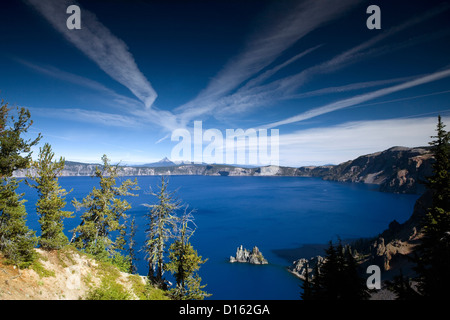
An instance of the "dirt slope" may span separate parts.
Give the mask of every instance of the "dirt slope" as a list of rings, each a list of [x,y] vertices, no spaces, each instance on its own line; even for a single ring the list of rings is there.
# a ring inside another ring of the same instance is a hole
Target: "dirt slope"
[[[72,248],[68,247],[62,250],[46,251],[39,249],[35,249],[40,258],[28,269],[20,270],[14,266],[6,264],[4,257],[0,255],[0,300],[73,300],[82,299],[86,297],[89,291],[99,287],[105,278],[111,279],[128,293],[130,299],[138,299],[139,294],[135,292],[136,287],[144,288],[145,284],[145,277],[120,272],[117,268],[102,264]]]

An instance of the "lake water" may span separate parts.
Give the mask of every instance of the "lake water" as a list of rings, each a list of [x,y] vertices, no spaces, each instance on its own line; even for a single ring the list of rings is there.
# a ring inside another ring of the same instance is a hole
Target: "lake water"
[[[284,249],[294,249],[306,244],[323,244],[331,240],[375,236],[386,228],[394,218],[401,223],[409,218],[418,195],[401,195],[377,192],[377,186],[323,181],[317,178],[295,177],[226,177],[204,176],[171,176],[169,185],[171,190],[178,189],[178,196],[193,209],[197,229],[191,241],[198,253],[209,260],[199,269],[203,284],[207,284],[206,291],[213,294],[209,299],[299,299],[301,281],[285,269],[293,262],[277,252]],[[138,228],[136,240],[138,246],[142,246],[146,230],[144,215],[148,209],[141,204],[155,204],[155,198],[149,194],[150,187],[156,190],[161,177],[147,176],[137,178],[141,189],[138,197],[126,197],[133,207],[128,213],[135,216]],[[69,201],[75,197],[80,200],[88,194],[94,185],[98,185],[98,179],[89,177],[61,177],[60,184],[73,192],[67,197],[69,210],[74,210]],[[255,265],[227,262],[241,244],[250,250],[256,244],[268,261],[269,265]],[[36,192],[22,183],[18,191],[26,193],[28,217],[28,225],[39,233],[40,229],[35,211]],[[147,275],[148,269],[142,252],[138,252],[138,273]],[[81,212],[77,212],[75,219],[65,219],[65,231],[70,230],[79,224]]]

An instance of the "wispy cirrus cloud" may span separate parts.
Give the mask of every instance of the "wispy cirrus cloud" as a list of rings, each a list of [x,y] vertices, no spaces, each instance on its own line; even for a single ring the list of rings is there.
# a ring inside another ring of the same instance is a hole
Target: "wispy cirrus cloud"
[[[41,116],[81,122],[97,124],[108,126],[131,128],[141,127],[143,123],[139,118],[132,116],[128,116],[121,114],[117,114],[77,108],[49,108],[27,107],[34,114]]]
[[[294,37],[298,40],[307,33],[313,31],[322,24],[330,21],[353,8],[353,2],[340,2],[340,7],[328,6],[327,2],[315,1],[314,3],[305,2],[294,10],[289,19],[279,25],[272,26],[266,33],[261,35],[259,39],[280,39],[280,43],[271,47],[267,52],[262,48],[258,49],[265,41],[254,41],[249,44],[246,50],[226,65],[223,69],[195,99],[178,108],[181,117],[187,122],[194,118],[212,114],[217,118],[228,117],[260,107],[272,104],[279,100],[297,99],[308,96],[297,91],[316,76],[334,72],[359,62],[424,42],[432,38],[441,37],[449,34],[447,29],[432,35],[420,36],[385,46],[375,47],[385,40],[396,35],[405,30],[432,18],[450,9],[448,5],[439,6],[418,17],[414,17],[375,36],[325,61],[309,67],[297,73],[267,82],[275,73],[298,59],[320,47],[311,48],[269,69],[265,70],[275,59],[275,48],[279,48],[278,55],[294,43]],[[408,77],[356,83],[347,86],[323,88],[317,91],[328,92],[339,90],[349,91],[394,83]],[[290,30],[296,24],[297,29],[293,28],[286,38],[276,34],[282,30]],[[308,16],[301,25],[295,18]],[[318,6],[323,6],[321,14],[318,14]],[[252,54],[256,55],[255,61],[252,61]],[[254,52],[266,53],[259,55]]]
[[[278,91],[282,90],[284,94],[290,95],[314,77],[319,75],[332,73],[356,63],[402,49],[425,42],[432,38],[446,35],[448,30],[424,36],[418,36],[411,39],[386,46],[374,47],[385,40],[396,35],[405,30],[432,18],[450,9],[448,5],[444,5],[432,9],[420,16],[412,18],[396,26],[392,27],[386,31],[343,52],[335,56],[330,59],[316,65],[310,67],[298,73],[275,81],[268,85],[269,88],[277,88]]]
[[[328,94],[347,92],[364,89],[368,89],[368,88],[387,85],[391,84],[405,81],[414,79],[411,77],[402,77],[400,78],[395,78],[391,79],[370,81],[354,83],[340,86],[328,87],[307,92],[303,93],[295,94],[284,97],[282,98],[288,100],[292,99],[307,98],[307,97],[322,96]]]
[[[346,108],[380,97],[403,90],[404,90],[435,81],[448,77],[450,77],[450,68],[442,71],[437,72],[409,81],[393,86],[381,89],[334,102],[317,108],[312,109],[286,119],[271,123],[261,127],[266,128],[272,128],[305,120],[338,110]]]
[[[387,149],[394,146],[414,147],[427,146],[431,135],[434,135],[437,121],[436,117],[415,117],[413,118],[401,118],[382,120],[348,122],[333,126],[299,130],[285,134],[281,134],[279,138],[280,146],[279,145],[281,165],[288,165],[293,166],[337,164],[354,159],[359,156]],[[450,116],[442,116],[445,123],[450,122]]]
[[[150,108],[157,97],[157,93],[153,88],[150,83],[138,68],[133,56],[129,51],[126,43],[111,33],[109,29],[99,22],[95,15],[86,9],[82,9],[82,28],[79,30],[69,30],[66,26],[66,20],[68,17],[66,10],[69,5],[77,4],[76,1],[70,0],[25,0],[33,7],[59,32],[71,43],[93,61],[106,73],[112,78],[128,88],[139,100],[143,102],[146,108]]]
[[[308,0],[300,3],[278,22],[270,24],[256,36],[248,42],[243,52],[230,60],[197,97],[176,109],[182,118],[190,120],[198,116],[210,113],[215,109],[223,105],[223,101],[216,103],[220,99],[224,98],[241,85],[262,71],[271,64],[284,52],[300,39],[319,27],[341,16],[359,2],[354,0],[345,0],[337,2]],[[270,75],[288,64],[284,63],[277,68]]]
[[[84,109],[76,108],[72,109],[63,107],[55,109],[39,108],[28,107],[40,116],[91,123],[96,123],[115,127],[134,128],[138,128],[147,126],[151,124],[170,132],[180,127],[179,119],[169,111],[162,110],[155,107],[148,109],[143,109],[140,102],[137,100],[117,93],[98,82],[85,77],[61,70],[52,66],[40,66],[25,60],[15,58],[14,60],[31,69],[42,74],[70,83],[93,90],[96,94],[95,99],[101,102],[102,106],[110,106],[109,112],[93,110],[88,106]],[[115,109],[117,113],[111,112],[111,109]]]
[[[350,0],[335,2],[308,0],[302,2],[281,20],[270,24],[248,42],[243,51],[228,62],[197,97],[176,109],[175,113],[154,108],[138,108],[137,101],[117,94],[99,83],[52,68],[33,67],[38,71],[100,91],[112,97],[122,105],[134,106],[125,110],[124,115],[96,111],[60,109],[55,116],[89,121],[95,116],[101,123],[115,126],[134,127],[146,124],[153,124],[169,132],[177,128],[184,127],[194,118],[213,115],[218,118],[243,112],[284,99],[301,98],[310,95],[363,89],[400,82],[403,78],[370,81],[320,89],[315,92],[299,93],[298,89],[317,75],[330,73],[360,61],[425,41],[425,37],[417,37],[395,45],[375,47],[384,40],[408,28],[445,11],[448,7],[440,7],[390,29],[331,58],[292,75],[268,82],[278,72],[321,47],[317,45],[283,61],[279,61],[283,53],[304,36],[350,11],[360,1]],[[156,98],[156,93],[148,81],[138,68],[125,43],[116,37],[89,12],[83,9],[83,29],[72,32],[65,27],[65,8],[74,1],[51,1],[26,0],[31,4],[63,35],[110,76],[127,87],[148,107],[152,105]],[[264,126],[271,127],[292,123],[351,106],[388,94],[447,77],[441,72],[411,80],[404,78],[406,83],[374,91],[330,104]]]
[[[38,65],[34,63],[18,58],[13,58],[13,60],[39,73],[61,80],[101,92],[112,94],[114,94],[114,92],[100,83],[87,78],[64,71],[52,66],[46,66]]]

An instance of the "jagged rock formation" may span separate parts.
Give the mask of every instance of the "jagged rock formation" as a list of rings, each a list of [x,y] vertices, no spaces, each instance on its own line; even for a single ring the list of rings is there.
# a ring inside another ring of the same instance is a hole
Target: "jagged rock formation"
[[[243,263],[258,264],[268,264],[268,261],[264,258],[262,254],[256,246],[250,251],[246,249],[241,245],[241,246],[237,248],[236,254],[235,257],[231,256],[230,259],[230,263],[239,262]]]
[[[374,238],[356,241],[352,243],[352,247],[357,249],[360,254],[361,262],[363,266],[374,264],[378,265],[384,271],[394,275],[398,273],[398,269],[402,269],[403,274],[407,276],[411,271],[411,262],[410,258],[413,254],[414,249],[420,242],[422,235],[420,227],[420,223],[426,214],[428,208],[431,206],[432,198],[430,191],[426,191],[416,202],[411,216],[408,220],[401,224],[394,220],[390,223],[388,228]]]
[[[386,243],[383,237],[380,237],[373,242],[371,249],[372,264],[380,266],[383,271],[388,271],[392,269],[397,264],[402,262],[406,262],[407,258],[406,257],[411,254],[415,246],[416,245],[409,241],[403,241],[396,239]]]
[[[312,257],[309,259],[301,258],[293,262],[291,266],[289,267],[288,268],[288,272],[289,271],[298,277],[303,280],[306,280],[306,267],[308,267],[308,272],[310,280],[315,275],[314,271],[317,265],[320,274],[321,267],[325,261],[326,259],[318,254],[318,256]]]
[[[412,276],[414,273],[412,269],[413,265],[410,258],[413,256],[415,247],[419,244],[422,236],[420,227],[420,223],[426,214],[428,208],[431,206],[432,198],[430,191],[426,191],[416,202],[411,216],[408,220],[401,224],[394,220],[390,223],[388,228],[382,232],[376,237],[351,241],[349,244],[352,249],[353,254],[359,265],[361,270],[365,270],[370,265],[376,265],[380,267],[383,273],[383,279],[390,279],[398,274],[400,269],[405,277]],[[294,261],[287,269],[301,279],[305,281],[306,265],[308,265],[308,272],[311,278],[314,276],[314,270],[317,263],[320,272],[320,267],[326,259],[319,255],[308,259],[303,257]]]

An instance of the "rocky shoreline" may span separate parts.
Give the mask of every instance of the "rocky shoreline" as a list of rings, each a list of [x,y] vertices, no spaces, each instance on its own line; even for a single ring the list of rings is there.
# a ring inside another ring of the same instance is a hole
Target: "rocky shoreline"
[[[316,177],[326,180],[344,182],[373,184],[379,186],[379,190],[383,192],[421,194],[424,190],[424,186],[418,182],[431,174],[431,165],[433,158],[429,148],[425,147],[417,148],[394,147],[383,151],[361,156],[355,159],[336,165],[294,167],[272,166],[252,167],[252,168],[229,165],[209,164],[198,164],[188,163],[178,164],[168,161],[163,162],[157,165],[151,164],[140,166],[121,166],[122,174],[126,176],[181,175],[202,175],[231,177],[236,176],[283,176]],[[91,164],[67,161],[61,176],[92,176],[98,164]],[[16,170],[12,176],[16,177],[25,177],[28,170]],[[34,174],[31,168],[29,173]]]
[[[290,272],[299,278],[304,281],[306,280],[306,274],[308,270],[309,278],[315,277],[315,273],[316,265],[320,273],[321,267],[325,261],[325,258],[319,255],[307,259],[305,258],[301,258],[293,262],[292,265],[287,268],[289,272]]]
[[[432,200],[431,192],[427,191],[416,201],[411,217],[408,220],[401,224],[394,220],[389,224],[388,228],[383,231],[376,237],[363,239],[348,239],[344,241],[346,245],[350,245],[353,251],[361,273],[364,274],[366,269],[369,265],[376,265],[380,267],[381,271],[382,289],[372,294],[370,299],[377,300],[390,300],[395,299],[395,294],[386,289],[386,283],[399,275],[400,269],[405,278],[414,277],[415,273],[413,269],[413,264],[410,259],[414,254],[414,250],[420,241],[422,234],[420,228],[420,222],[426,214]],[[287,270],[302,280],[305,280],[307,266],[310,277],[314,274],[315,267],[317,264],[320,272],[320,265],[326,260],[319,254],[324,254],[325,244],[306,244],[299,248],[291,249],[276,250],[275,253],[281,257],[293,261]]]

